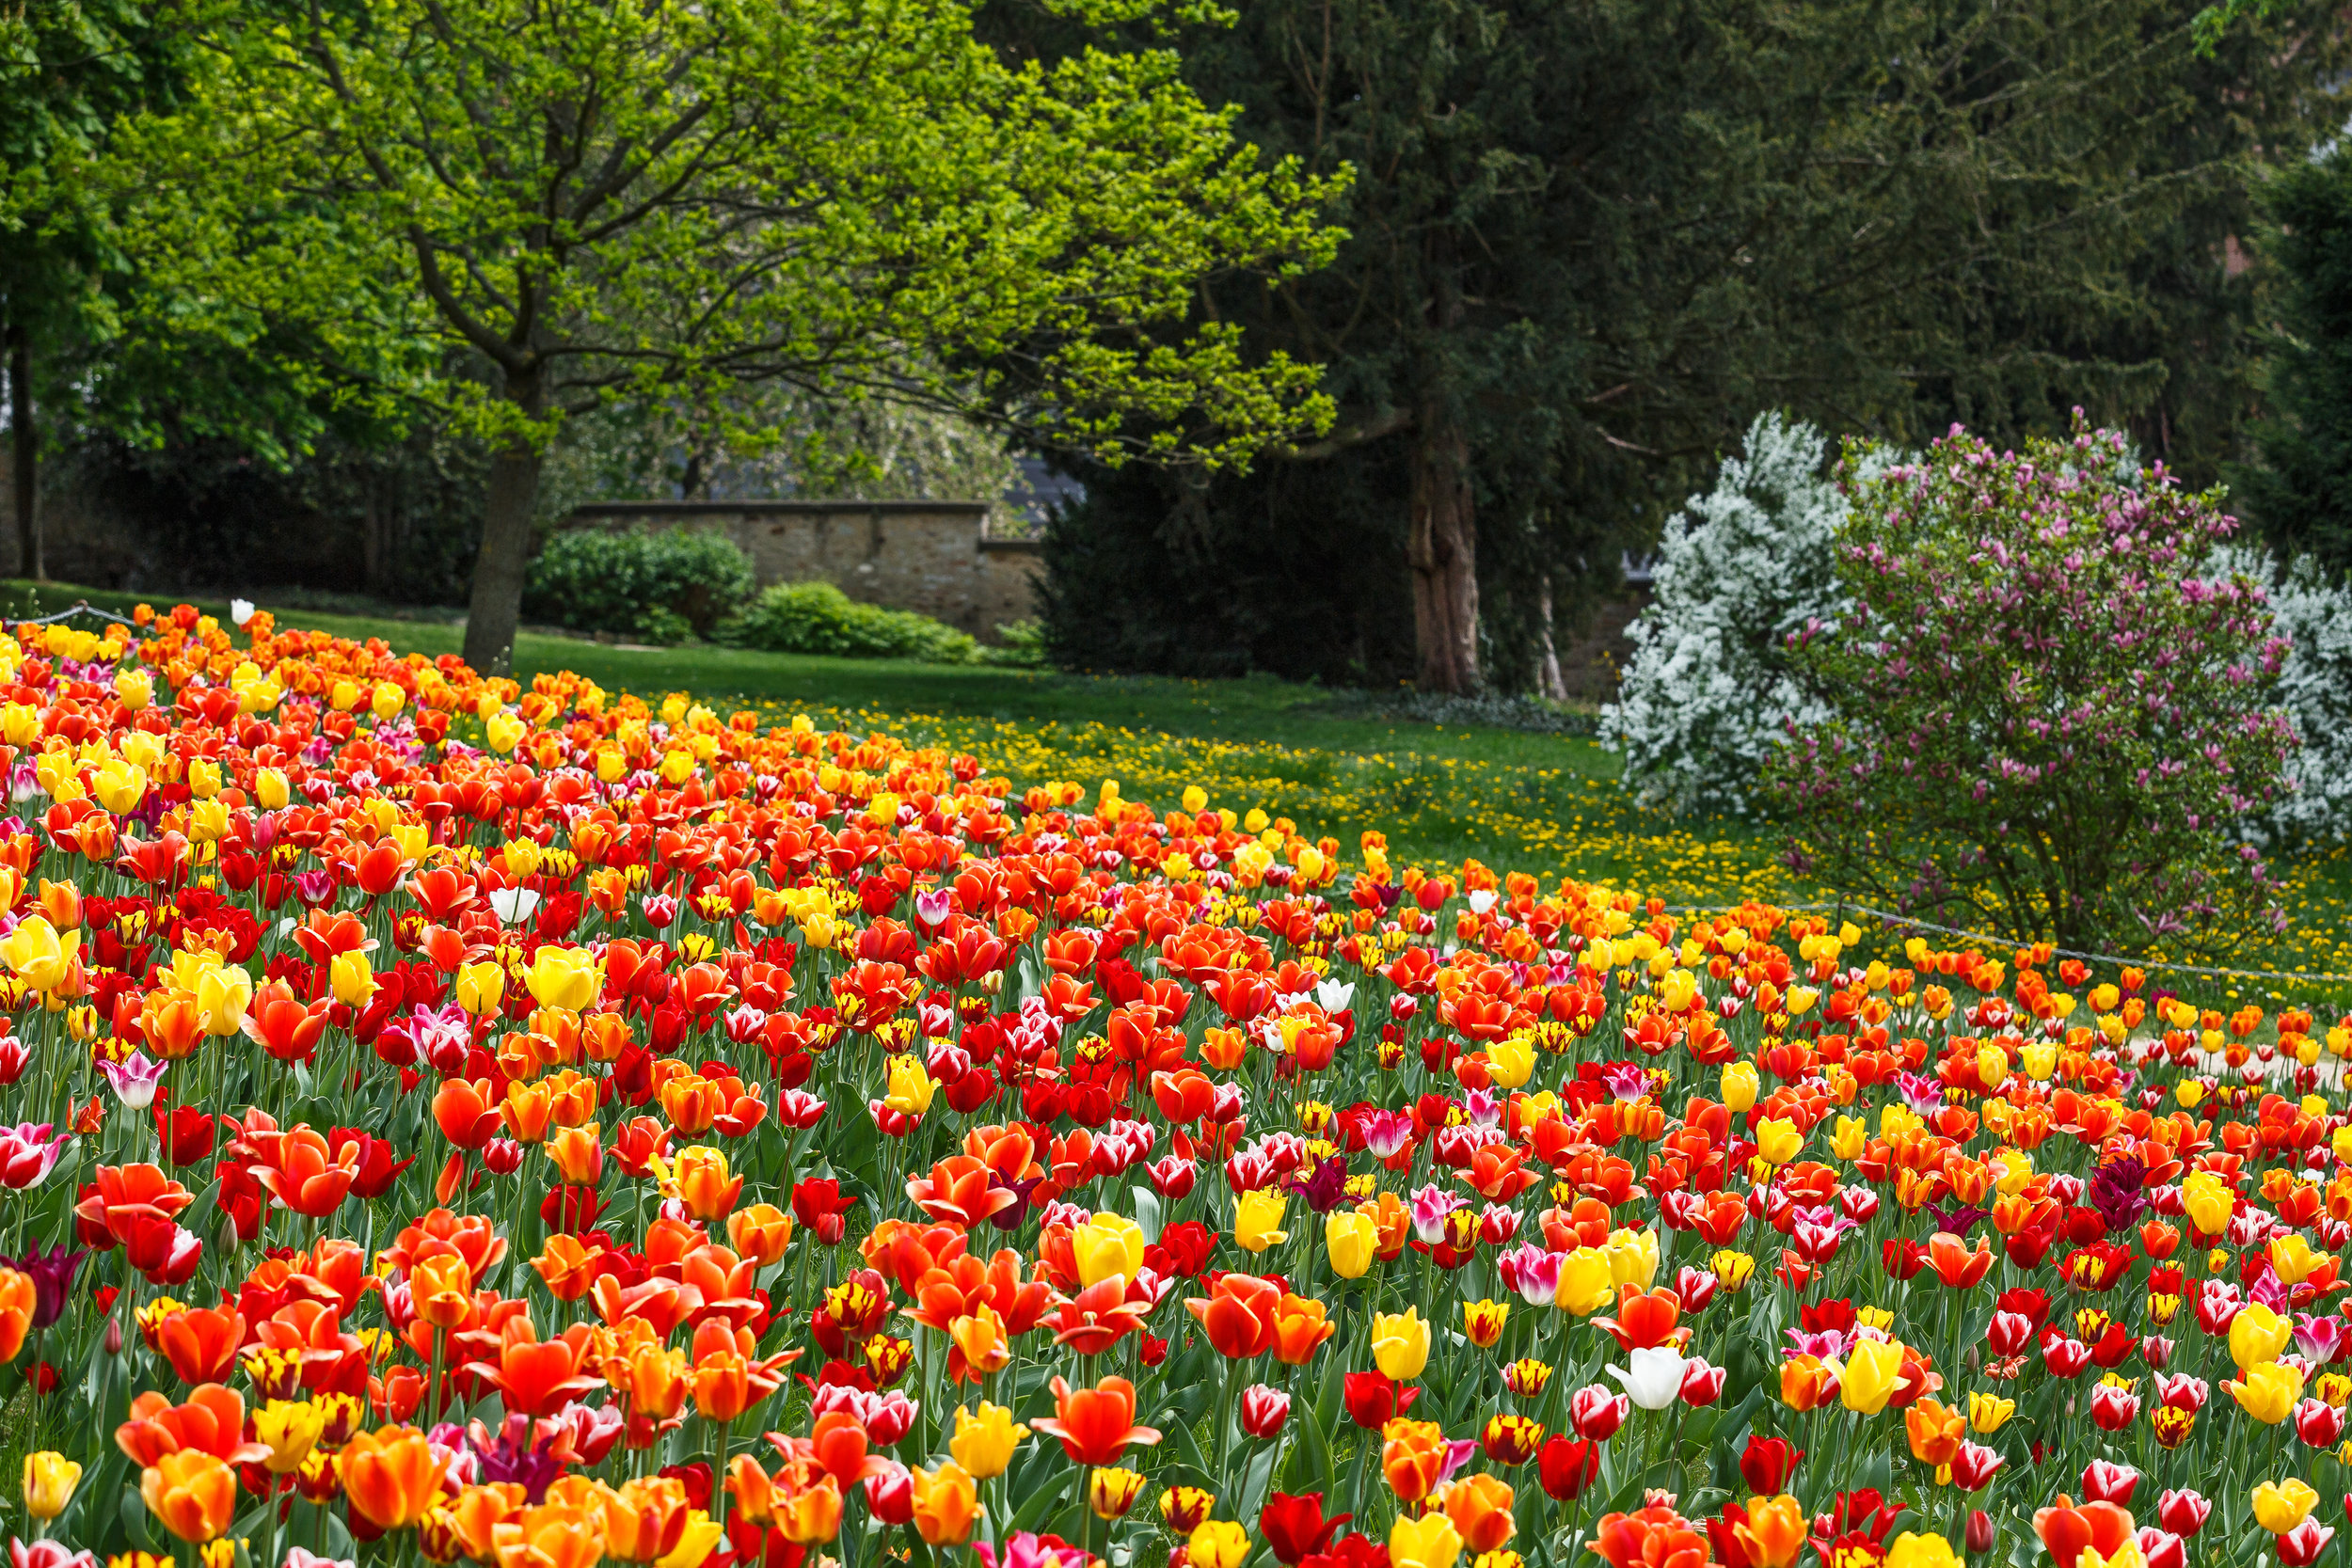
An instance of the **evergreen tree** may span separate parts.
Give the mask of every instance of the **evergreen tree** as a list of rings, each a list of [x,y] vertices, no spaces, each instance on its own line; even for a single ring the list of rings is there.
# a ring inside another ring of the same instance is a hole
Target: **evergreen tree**
[[[2229,451],[2250,404],[2252,281],[2228,264],[2255,161],[2296,156],[2326,118],[2341,46],[2314,6],[2270,17],[2199,57],[2184,19],[2154,0],[1787,5],[1748,0],[1263,0],[1232,31],[1192,42],[1186,68],[1208,100],[1239,102],[1243,134],[1313,168],[1353,171],[1335,266],[1279,283],[1211,292],[1201,312],[1246,325],[1253,343],[1322,364],[1340,416],[1330,436],[1201,491],[1172,480],[1115,487],[1139,513],[1099,500],[1065,526],[1099,536],[1052,556],[1057,573],[1091,563],[1063,601],[1097,609],[1110,559],[1137,614],[1186,574],[1219,575],[1210,541],[1262,554],[1295,497],[1371,509],[1300,531],[1299,591],[1340,581],[1317,542],[1337,534],[1386,554],[1413,604],[1408,670],[1425,688],[1457,690],[1518,669],[1580,583],[1598,585],[1764,407],[1782,407],[1828,428],[1914,445],[1960,419],[2003,441],[2063,426],[2077,403],[2205,479]],[[1401,628],[1378,628],[1367,645],[1404,641]]]
[[[2340,578],[2352,564],[2352,151],[2339,148],[2323,158],[2283,168],[2265,191],[2265,206],[2275,225],[2267,245],[2285,277],[2270,382],[2273,417],[2259,431],[2262,464],[2233,472],[2239,501],[2282,554],[2309,552],[2327,575]]]

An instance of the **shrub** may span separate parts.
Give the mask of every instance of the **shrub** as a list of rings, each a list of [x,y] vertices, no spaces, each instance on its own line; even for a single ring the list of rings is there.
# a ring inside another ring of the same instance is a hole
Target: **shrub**
[[[1692,499],[1665,526],[1653,576],[1653,600],[1627,629],[1635,646],[1615,702],[1602,709],[1600,737],[1622,753],[1624,780],[1645,805],[1743,813],[1753,807],[1756,771],[1793,721],[1812,723],[1825,715],[1808,701],[1788,672],[1788,634],[1836,616],[1841,606],[1834,540],[1846,516],[1846,500],[1825,474],[1826,440],[1815,427],[1768,412],[1750,426],[1740,455],[1724,461],[1713,491]]]
[[[767,651],[857,657],[899,657],[936,663],[962,664],[979,661],[979,644],[968,634],[914,611],[888,609],[853,600],[829,581],[771,585],[745,611],[737,633],[743,645]]]
[[[2273,633],[2288,643],[2274,696],[2301,740],[2285,766],[2287,790],[2259,820],[2264,836],[2276,844],[2343,838],[2352,832],[2352,587],[2328,580],[2315,558],[2302,554],[2281,567],[2260,547],[2234,542],[2216,554],[2211,575],[2224,578],[2239,575],[2266,586]]]
[[[1825,718],[1791,724],[1791,743],[1767,757],[1763,781],[1790,825],[1790,863],[1843,890],[1955,926],[1990,926],[2020,941],[2050,936],[2076,950],[2122,940],[2201,952],[2283,927],[2273,883],[2245,831],[2280,797],[2294,731],[2271,700],[2285,654],[2259,585],[2244,575],[2215,576],[2214,556],[2233,527],[2212,494],[2185,495],[2159,466],[2130,489],[2116,477],[2129,460],[2125,437],[2078,421],[2071,443],[2040,438],[2007,455],[1957,430],[1920,459],[1864,476],[1851,454],[1838,474],[1851,510],[1837,541],[1838,574],[1851,604],[1836,623],[1791,634],[1790,671]]]
[[[707,636],[750,595],[755,580],[751,561],[733,541],[720,534],[679,528],[659,533],[592,529],[564,530],[549,540],[532,563],[523,602],[525,618],[578,630],[623,634],[654,642],[677,642],[690,634]]]

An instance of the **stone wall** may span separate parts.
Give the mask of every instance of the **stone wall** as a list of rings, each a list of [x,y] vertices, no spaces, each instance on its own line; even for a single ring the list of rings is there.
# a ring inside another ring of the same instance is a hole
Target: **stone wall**
[[[988,537],[988,503],[943,501],[636,501],[583,504],[562,526],[723,531],[750,556],[760,585],[825,579],[855,599],[920,612],[993,643],[998,625],[1034,617],[1042,565],[1036,542]]]

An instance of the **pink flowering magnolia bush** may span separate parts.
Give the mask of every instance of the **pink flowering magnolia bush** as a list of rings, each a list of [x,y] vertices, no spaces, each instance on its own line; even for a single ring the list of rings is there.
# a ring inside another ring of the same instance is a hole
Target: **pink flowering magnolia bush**
[[[1851,503],[1838,561],[1851,608],[1842,619],[1790,635],[1791,667],[1830,717],[1791,729],[1790,743],[1766,762],[1765,785],[1790,827],[1790,862],[1832,885],[1891,901],[1905,911],[2082,946],[2117,940],[2201,951],[2278,928],[2275,887],[2244,828],[2279,796],[2295,733],[2272,693],[2285,654],[2259,583],[2217,570],[2212,559],[2235,528],[2213,493],[2186,494],[2160,466],[2129,485],[2124,436],[2081,424],[2071,436],[2004,453],[1957,428],[1921,458],[1861,479],[1851,450],[1838,473]]]

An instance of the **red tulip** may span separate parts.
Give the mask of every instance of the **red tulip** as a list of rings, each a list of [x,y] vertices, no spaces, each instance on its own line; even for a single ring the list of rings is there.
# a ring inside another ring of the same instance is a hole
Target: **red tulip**
[[[1344,1374],[1343,1386],[1343,1399],[1350,1420],[1360,1428],[1377,1432],[1391,1420],[1406,1414],[1423,1390],[1418,1386],[1403,1386],[1376,1370]]]
[[[1546,1442],[1538,1456],[1539,1481],[1547,1495],[1561,1501],[1575,1501],[1597,1477],[1602,1449],[1598,1441],[1572,1440],[1563,1435],[1554,1435]]]
[[[1327,1551],[1332,1536],[1354,1516],[1346,1513],[1327,1519],[1322,1514],[1325,1494],[1319,1491],[1301,1495],[1271,1494],[1260,1515],[1260,1531],[1279,1561],[1295,1567],[1306,1558]]]

